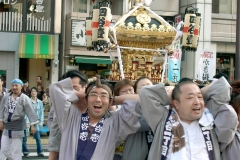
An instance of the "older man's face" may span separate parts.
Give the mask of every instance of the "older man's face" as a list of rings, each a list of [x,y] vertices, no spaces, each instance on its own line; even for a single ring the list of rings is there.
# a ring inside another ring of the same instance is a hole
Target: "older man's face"
[[[12,84],[11,91],[12,89],[13,94],[20,94],[22,87],[20,84]]]
[[[179,116],[182,121],[188,123],[189,125],[192,121],[197,120],[201,117],[204,110],[204,102],[203,97],[200,90],[198,86],[194,84],[186,84],[180,87],[182,93],[179,96],[179,101],[175,100],[173,101],[176,108],[177,112]]]

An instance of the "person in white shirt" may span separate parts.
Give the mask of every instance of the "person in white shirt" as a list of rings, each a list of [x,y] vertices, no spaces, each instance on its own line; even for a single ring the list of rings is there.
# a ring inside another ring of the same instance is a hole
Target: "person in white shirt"
[[[163,84],[145,87],[140,90],[140,99],[143,115],[154,133],[154,139],[149,153],[148,160],[203,160],[219,160],[220,156],[219,143],[222,139],[217,138],[213,125],[214,125],[214,119],[217,112],[222,105],[229,102],[230,98],[231,87],[223,76],[222,78],[221,78],[208,88],[202,91],[199,88],[193,81],[185,81],[180,83],[175,86],[174,90],[166,90]],[[173,104],[175,107],[169,107],[169,104]],[[206,103],[208,108],[205,108],[204,99]],[[237,114],[233,114],[233,117],[237,118]],[[230,126],[221,126],[227,128]],[[231,130],[235,133],[234,129]],[[204,95],[201,93],[204,92]]]

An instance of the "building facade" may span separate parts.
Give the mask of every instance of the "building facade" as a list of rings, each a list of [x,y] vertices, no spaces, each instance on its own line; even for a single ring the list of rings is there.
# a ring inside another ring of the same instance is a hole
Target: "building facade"
[[[202,49],[213,50],[217,52],[215,73],[223,71],[229,75],[230,80],[234,80],[234,63],[236,39],[235,32],[236,34],[236,14],[237,10],[236,6],[237,0],[170,0],[166,1],[160,0],[154,0],[150,7],[154,11],[159,15],[163,17],[171,24],[170,21],[174,25],[177,16],[183,19],[186,7],[191,6],[198,8],[198,12],[201,13],[202,21],[202,26],[200,31],[200,35],[198,49],[197,53],[189,52],[185,52],[184,55],[181,66],[181,77],[198,78],[198,65],[200,54]],[[66,66],[73,65],[75,55],[76,56],[89,56],[102,57],[106,58],[108,55],[101,52],[91,51],[87,51],[85,47],[84,27],[82,27],[82,32],[78,31],[74,31],[74,25],[84,26],[84,21],[90,14],[94,5],[97,5],[100,0],[82,1],[78,1],[74,0],[70,1],[65,0],[63,6],[63,10],[62,14],[63,20],[62,26],[63,30],[60,40],[61,56],[60,66],[61,74],[66,70]],[[118,1],[112,1],[110,0],[113,17],[113,23],[132,6],[133,0],[132,0],[130,4],[128,0]],[[80,35],[77,40],[76,34]],[[116,56],[116,53],[111,53],[115,56]],[[74,44],[74,40],[78,45]],[[85,67],[79,67],[83,69]],[[81,62],[79,65],[82,66]]]
[[[63,5],[63,10],[62,15],[63,19],[62,28],[62,32],[60,40],[60,66],[61,74],[70,68],[74,68],[86,71],[85,73],[90,77],[95,75],[108,72],[110,67],[109,62],[102,59],[112,59],[108,57],[117,57],[117,53],[113,51],[111,52],[111,56],[102,52],[99,52],[95,50],[88,51],[86,48],[85,39],[85,21],[87,16],[88,18],[94,8],[92,7],[100,4],[98,3],[103,1],[101,0],[91,0],[87,1],[83,0],[71,0],[73,1],[64,0]],[[179,13],[179,0],[169,0],[165,1],[159,5],[159,1],[153,1],[151,5],[151,9],[161,16],[172,17]],[[120,16],[126,13],[133,4],[134,1],[124,0],[118,1],[110,0],[110,6],[113,16],[111,24],[114,24]],[[98,60],[92,62],[92,64],[89,64],[90,59],[93,58]],[[99,63],[105,63],[100,65]],[[77,64],[79,66],[73,66]]]
[[[29,81],[30,87],[36,86],[36,76],[42,76],[45,88],[48,88],[50,83],[58,81],[58,57],[59,35],[61,31],[61,1],[57,0],[0,0],[0,73],[5,79],[7,88],[11,87],[10,81],[15,78],[25,79]]]

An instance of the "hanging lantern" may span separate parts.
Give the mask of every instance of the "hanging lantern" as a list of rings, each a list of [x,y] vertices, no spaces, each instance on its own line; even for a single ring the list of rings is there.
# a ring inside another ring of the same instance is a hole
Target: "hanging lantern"
[[[110,3],[108,1],[100,2],[101,6],[99,10],[98,32],[98,42],[99,44],[104,46],[105,48],[108,47],[108,36],[110,27],[110,23],[112,18],[111,11],[110,7],[109,9]]]
[[[192,46],[194,34],[195,21],[196,21],[195,9],[193,10],[188,10],[189,7],[187,7],[185,11],[184,26],[183,30],[182,43],[182,49],[190,49]]]
[[[86,25],[85,23],[86,27],[86,34],[85,32],[86,36],[86,46],[88,50],[89,50],[93,49],[92,40],[92,17],[86,17]]]
[[[98,25],[99,14],[99,10],[98,6],[94,6],[93,9],[92,25],[92,44],[93,46],[97,45],[98,41],[97,36],[98,38],[98,27],[99,23]]]
[[[201,23],[201,13],[196,13],[196,21],[194,29],[194,35],[193,39],[192,48],[193,51],[197,51],[198,44],[199,40],[200,33]]]

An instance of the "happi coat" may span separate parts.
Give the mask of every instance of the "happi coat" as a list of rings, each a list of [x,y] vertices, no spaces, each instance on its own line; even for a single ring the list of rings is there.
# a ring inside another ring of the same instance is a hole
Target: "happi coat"
[[[146,132],[151,130],[144,117],[142,116],[140,120],[141,127],[138,131],[137,133],[129,135],[125,141],[124,142],[124,149],[122,155],[122,160],[141,160],[145,160],[148,154],[149,149],[148,148],[147,137]]]
[[[19,123],[16,121],[23,120],[26,114],[31,124],[37,124],[38,122],[38,117],[32,106],[30,99],[28,96],[22,93],[20,97],[19,98],[18,102],[11,118],[11,123]],[[8,99],[10,95],[10,93],[7,93],[3,98],[1,102],[0,109],[0,120],[4,121],[4,126],[5,128],[6,123],[10,123],[8,121],[9,112],[8,111]],[[16,131],[12,130],[11,136],[13,137],[11,138],[20,138],[24,137],[24,128],[26,124],[26,122],[22,128],[22,130],[18,131]],[[3,135],[8,136],[8,130],[4,128],[3,132]]]
[[[154,139],[148,156],[148,160],[161,160],[163,133],[165,124],[169,111],[165,106],[170,104],[169,99],[166,92],[165,87],[162,83],[158,85],[143,87],[140,91],[140,100],[142,108],[143,115],[151,128],[154,134]],[[230,92],[231,88],[225,78],[221,78],[213,84],[208,90],[206,95],[204,95],[205,101],[206,101],[206,105],[215,118],[218,111],[221,106],[229,102]],[[217,138],[216,133],[214,129],[210,130],[211,134],[214,151],[214,160],[220,160],[220,154],[219,143],[220,139]],[[232,126],[225,125],[223,129],[226,130],[231,129]],[[223,136],[222,138],[227,138]]]
[[[237,160],[239,159],[240,147],[240,138],[235,134],[237,133],[238,119],[237,115],[235,111],[231,105],[226,104],[226,102],[229,102],[231,98],[230,96],[231,92],[231,88],[227,81],[223,78],[221,78],[212,84],[207,91],[208,92],[204,95],[204,99],[207,100],[206,104],[209,109],[211,109],[212,114],[214,118],[215,129],[217,137],[219,142],[219,146],[222,160]]]
[[[50,95],[55,112],[57,120],[60,130],[62,134],[60,148],[59,156],[59,160],[76,160],[78,142],[80,129],[81,119],[82,113],[71,103],[79,99],[78,98],[73,90],[71,80],[70,78],[69,78],[56,83],[55,83],[50,86]],[[137,101],[133,101],[129,100],[131,101],[126,101],[122,104],[122,108],[116,114],[109,118],[105,119],[103,129],[101,133],[94,153],[91,160],[112,160],[114,155],[115,148],[130,134],[136,133],[140,126],[139,120],[141,116],[141,110],[140,105]]]

